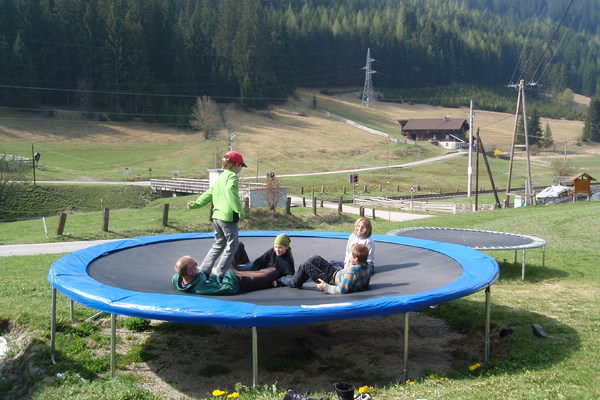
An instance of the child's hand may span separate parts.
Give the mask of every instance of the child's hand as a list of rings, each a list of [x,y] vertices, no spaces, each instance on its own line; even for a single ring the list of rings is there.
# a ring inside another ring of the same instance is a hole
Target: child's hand
[[[317,288],[322,291],[324,291],[327,285],[328,284],[321,279],[318,279]]]

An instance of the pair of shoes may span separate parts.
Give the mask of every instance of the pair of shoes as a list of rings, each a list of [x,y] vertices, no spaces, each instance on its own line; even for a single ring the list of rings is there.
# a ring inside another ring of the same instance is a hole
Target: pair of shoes
[[[302,395],[291,390],[288,390],[283,399],[284,400],[308,400],[308,398]]]
[[[288,390],[283,399],[284,400],[329,400],[329,398],[327,397],[320,398],[318,399],[304,396],[304,395],[298,393],[291,390]]]
[[[210,282],[210,273],[202,272],[202,274],[207,284],[208,283]]]

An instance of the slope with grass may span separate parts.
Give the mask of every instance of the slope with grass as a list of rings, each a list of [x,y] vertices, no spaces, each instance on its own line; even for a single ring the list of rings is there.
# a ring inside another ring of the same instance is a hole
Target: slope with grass
[[[382,137],[333,119],[312,107],[314,95],[318,109],[328,111],[366,126],[386,132],[392,137],[400,137],[398,119],[455,117],[468,119],[469,111],[466,107],[453,109],[421,105],[378,103],[371,109],[362,108],[356,91],[327,97],[315,91],[300,90],[287,103],[262,111],[246,111],[232,105],[221,105],[224,122],[208,140],[199,132],[137,121],[126,123],[100,122],[74,118],[58,112],[51,116],[26,113],[7,115],[5,110],[0,110],[0,152],[30,156],[33,150],[42,153],[40,163],[46,167],[36,172],[37,180],[103,180],[122,181],[174,176],[207,177],[207,169],[220,166],[219,156],[228,148],[228,139],[232,139],[233,147],[244,154],[249,168],[243,173],[246,178],[262,179],[269,170],[282,175],[294,173],[343,170],[354,168],[400,164],[442,154],[447,150],[424,143],[409,145],[390,142]],[[438,166],[417,179],[406,180],[403,171],[389,170],[382,174],[364,174],[364,183],[428,187],[431,180],[441,175],[448,190],[466,186],[466,158],[458,170],[448,173]],[[515,118],[510,114],[475,111],[474,128],[481,128],[481,136],[488,152],[497,148],[505,152],[509,150]],[[583,126],[582,121],[542,120],[551,126],[556,147],[555,152],[545,153],[562,155],[566,147],[569,158],[592,151],[598,154],[598,146],[576,146]],[[339,187],[346,181],[347,175],[338,175],[335,184]],[[508,167],[505,159],[496,173],[506,173]],[[551,181],[552,170],[544,163],[547,172],[545,180]]]
[[[462,215],[433,217],[426,220],[398,223],[375,220],[373,233],[382,234],[394,228],[417,225],[440,226],[503,231],[538,236],[548,240],[545,268],[541,267],[541,250],[529,251],[527,279],[522,281],[520,275],[520,261],[513,263],[514,252],[491,252],[501,265],[500,279],[492,288],[493,307],[491,316],[493,324],[510,327],[514,333],[500,340],[501,347],[492,348],[492,360],[478,367],[482,359],[455,354],[454,373],[442,375],[433,372],[412,377],[409,386],[392,379],[370,390],[372,397],[385,400],[422,398],[489,399],[523,398],[534,399],[595,399],[600,391],[598,378],[599,352],[600,295],[595,238],[600,237],[600,207],[591,201],[550,206],[506,209]],[[107,318],[102,318],[96,323],[68,323],[68,307],[64,300],[59,301],[58,365],[49,361],[48,310],[50,291],[45,277],[49,266],[59,255],[0,258],[1,334],[23,345],[13,350],[1,366],[0,393],[8,399],[14,385],[18,385],[34,399],[57,398],[88,399],[156,399],[159,393],[146,389],[163,385],[160,361],[152,355],[156,345],[152,339],[161,325],[154,327],[145,335],[139,336],[125,328],[119,328],[120,351],[129,350],[119,354],[117,380],[107,380],[109,372]],[[275,389],[277,381],[268,381],[255,392],[227,379],[228,362],[250,366],[250,350],[227,360],[198,358],[194,367],[186,366],[182,374],[196,374],[208,368],[215,372],[206,387],[191,387],[170,379],[167,383],[171,399],[212,398],[211,390],[222,389],[230,393],[237,389],[241,399],[280,400],[283,387]],[[354,216],[340,218],[334,213],[312,217],[310,210],[294,209],[294,216],[256,212],[245,223],[243,230],[279,229],[284,230],[308,229],[338,231],[350,231]],[[442,318],[463,334],[481,336],[484,297],[481,292],[425,312],[429,315]],[[112,230],[113,237],[161,233],[165,231],[153,229],[161,223],[147,221],[151,213],[158,214],[160,203],[153,203],[142,218],[138,211],[123,212],[119,217],[123,222]],[[188,211],[181,209],[169,231],[211,230],[203,210]],[[368,365],[360,362],[361,355],[348,371],[340,373],[339,380],[349,380],[358,385],[371,385],[378,380],[370,375]],[[316,370],[315,360],[288,356],[285,374],[300,377],[305,369]],[[398,365],[390,365],[390,370],[401,374],[401,330],[400,326],[384,335],[397,335],[397,349],[370,348],[368,354],[374,357],[378,351],[398,351]],[[96,235],[98,229],[87,219],[74,219],[72,229],[78,238]],[[295,384],[311,387],[313,391],[331,396],[331,387],[315,387],[307,377]],[[166,327],[174,346],[187,327]],[[550,338],[544,339],[534,336],[531,323],[541,323]],[[75,316],[80,321],[93,313],[83,307],[75,307]],[[207,327],[194,327],[197,337],[211,335]],[[19,235],[16,223],[2,234]],[[137,371],[139,363],[155,367]],[[372,333],[384,326],[369,325]],[[368,322],[358,319],[356,329]],[[137,232],[127,230],[139,223]]]

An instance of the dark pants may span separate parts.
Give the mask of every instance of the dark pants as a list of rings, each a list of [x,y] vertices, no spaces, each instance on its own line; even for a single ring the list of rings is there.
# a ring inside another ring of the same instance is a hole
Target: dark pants
[[[239,280],[240,288],[240,292],[247,292],[264,289],[271,288],[273,287],[273,282],[278,278],[279,274],[278,270],[272,266],[258,271],[238,271],[232,268],[232,271]]]
[[[335,273],[341,269],[338,265],[330,263],[320,256],[311,256],[309,259],[298,267],[293,277],[292,282],[294,287],[301,288],[308,279],[312,279],[316,283],[320,279],[329,284],[334,284],[333,280]]]

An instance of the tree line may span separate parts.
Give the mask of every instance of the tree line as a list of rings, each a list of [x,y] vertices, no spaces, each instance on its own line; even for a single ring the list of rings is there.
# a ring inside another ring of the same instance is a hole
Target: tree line
[[[0,0],[0,105],[16,108],[62,105],[80,109],[83,113],[106,112],[113,119],[141,118],[150,121],[187,125],[191,108],[198,97],[207,96],[219,102],[237,102],[243,107],[260,108],[283,100],[298,87],[329,88],[363,87],[367,48],[374,59],[373,82],[384,98],[394,102],[402,91],[437,86],[461,85],[500,88],[522,79],[533,80],[544,95],[559,94],[567,90],[591,96],[600,88],[600,34],[596,0],[578,0],[562,19],[567,2],[563,0],[524,2],[520,0],[459,0],[432,2],[417,0],[25,0]],[[556,30],[555,41],[549,41]]]

